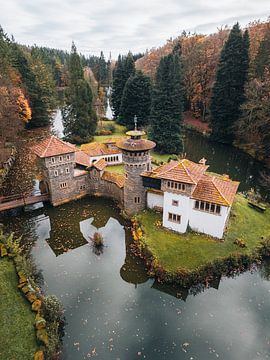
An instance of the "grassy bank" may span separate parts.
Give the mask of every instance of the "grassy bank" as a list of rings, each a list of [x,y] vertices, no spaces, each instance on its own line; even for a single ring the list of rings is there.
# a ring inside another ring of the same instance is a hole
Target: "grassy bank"
[[[1,316],[0,333],[0,359],[10,360],[17,359],[33,359],[35,351],[37,350],[37,345],[34,327],[35,317],[31,310],[31,306],[17,288],[18,280],[15,268],[14,263],[6,258],[0,259],[0,279],[1,283],[0,290],[0,312]]]
[[[141,227],[143,234],[141,241],[147,250],[164,270],[169,273],[190,273],[198,271],[204,267],[217,261],[221,261],[227,258],[243,256],[253,256],[263,239],[270,238],[270,211],[268,208],[265,213],[261,213],[249,207],[246,198],[237,194],[232,210],[228,227],[224,241],[218,241],[206,235],[189,232],[185,234],[178,234],[165,229],[160,226],[161,219],[161,215],[152,211],[147,211],[139,214],[137,218]],[[242,239],[245,243],[246,247],[242,248],[234,243],[236,239]]]

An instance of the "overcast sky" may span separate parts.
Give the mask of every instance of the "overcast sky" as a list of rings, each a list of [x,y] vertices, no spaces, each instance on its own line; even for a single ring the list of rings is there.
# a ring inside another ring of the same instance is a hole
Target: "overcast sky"
[[[111,50],[114,58],[120,52],[125,54],[129,50],[136,52],[162,45],[167,39],[181,34],[182,30],[206,33],[214,32],[219,27],[226,24],[231,25],[238,20],[243,27],[251,20],[259,19],[264,20],[270,15],[270,0],[152,0],[40,0],[0,0],[0,23],[6,32],[14,35],[15,39],[21,43],[30,45],[34,44],[69,50],[74,39],[79,52],[98,55],[102,49],[107,57]]]

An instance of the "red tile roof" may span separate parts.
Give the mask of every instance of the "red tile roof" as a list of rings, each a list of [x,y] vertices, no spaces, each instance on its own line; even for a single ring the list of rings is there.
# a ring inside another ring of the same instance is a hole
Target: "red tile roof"
[[[144,176],[148,176],[156,178],[169,180],[186,183],[191,184],[197,184],[198,181],[202,176],[205,172],[209,166],[201,164],[198,164],[186,159],[183,159],[179,161],[172,161],[155,169],[151,172],[141,174]]]
[[[75,162],[80,165],[87,167],[91,166],[90,165],[90,158],[85,152],[78,150],[80,151],[76,151],[75,156]]]
[[[76,151],[76,146],[66,142],[62,140],[53,135],[52,136],[44,140],[38,144],[32,147],[33,152],[38,156],[41,158],[43,158],[72,153]]]
[[[221,205],[228,206],[232,205],[236,193],[239,186],[239,182],[233,181],[227,177],[223,177],[218,175],[214,176],[209,174],[205,174],[199,181],[194,190],[192,194],[192,198],[199,200],[205,201]]]
[[[85,144],[81,146],[81,150],[82,150],[90,156],[94,156],[111,155],[118,154],[122,152],[118,149],[114,149],[108,148],[106,144],[105,143],[101,143],[93,142],[94,143]]]
[[[206,172],[208,165],[198,164],[186,159],[178,161],[172,161],[155,169],[150,172],[144,172],[142,176],[168,180],[195,185],[192,195],[194,199],[222,205],[226,206],[230,206],[233,202],[236,193],[239,186],[239,182],[233,181],[227,176],[213,175]]]
[[[115,184],[120,188],[124,188],[123,187],[125,183],[125,176],[120,174],[112,173],[108,171],[104,171],[103,176],[102,174],[102,179],[106,181],[111,182]]]
[[[97,169],[101,171],[107,166],[107,164],[105,160],[103,159],[99,159],[99,160],[93,163],[92,166],[93,166]]]

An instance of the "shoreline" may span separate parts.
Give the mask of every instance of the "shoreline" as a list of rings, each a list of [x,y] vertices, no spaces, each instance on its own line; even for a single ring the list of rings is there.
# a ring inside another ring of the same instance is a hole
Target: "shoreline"
[[[254,265],[258,265],[262,262],[264,257],[270,257],[270,244],[269,229],[265,228],[265,234],[257,234],[255,241],[252,233],[251,239],[245,239],[245,247],[236,246],[235,241],[243,235],[248,233],[249,228],[243,229],[243,233],[238,234],[239,229],[235,229],[235,222],[249,223],[248,219],[239,219],[240,213],[232,216],[227,233],[223,241],[217,240],[203,234],[187,233],[183,234],[174,233],[169,230],[163,228],[159,225],[153,225],[151,229],[145,229],[149,224],[148,214],[150,213],[150,219],[159,219],[158,215],[153,215],[150,211],[140,214],[132,218],[132,227],[133,243],[131,247],[133,253],[144,260],[147,268],[149,276],[154,278],[161,283],[172,284],[176,284],[185,288],[194,286],[201,283],[206,285],[215,278],[223,276],[231,277],[251,269]],[[204,256],[203,251],[212,251],[212,254]],[[155,240],[149,238],[151,233],[154,233]],[[268,219],[261,218],[261,224]],[[195,249],[196,241],[199,249]],[[167,240],[170,236],[173,240]]]

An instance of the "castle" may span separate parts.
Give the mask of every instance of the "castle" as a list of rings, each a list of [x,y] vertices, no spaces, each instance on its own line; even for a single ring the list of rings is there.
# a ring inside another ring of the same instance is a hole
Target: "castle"
[[[121,208],[130,216],[147,208],[156,209],[163,212],[163,226],[176,232],[185,233],[189,228],[195,231],[205,233],[218,238],[222,238],[229,216],[232,204],[238,188],[239,183],[231,180],[227,175],[212,175],[207,172],[208,167],[203,158],[198,164],[186,159],[178,161],[173,161],[152,170],[150,151],[155,147],[155,143],[143,138],[144,132],[138,131],[135,126],[135,130],[127,132],[128,138],[121,139],[116,144],[115,152],[121,153],[125,175],[116,174],[106,170],[107,163],[103,156],[91,162],[91,155],[56,137],[52,136],[33,147],[34,153],[39,157],[44,180],[40,183],[43,191],[49,193],[52,205],[56,206],[87,195],[93,195],[110,197],[118,201]]]

